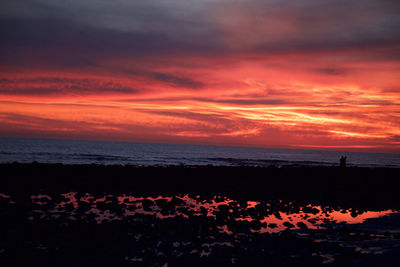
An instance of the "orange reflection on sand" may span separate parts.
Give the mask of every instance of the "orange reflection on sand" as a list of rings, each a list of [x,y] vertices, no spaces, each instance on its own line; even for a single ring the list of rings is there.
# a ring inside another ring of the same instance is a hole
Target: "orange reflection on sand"
[[[313,208],[319,211],[314,214],[309,212],[305,213],[303,208],[300,213],[290,213],[278,212],[277,215],[273,215],[267,216],[259,222],[263,223],[267,223],[270,227],[263,227],[258,231],[262,233],[273,233],[282,231],[289,227],[284,225],[285,222],[289,222],[294,225],[290,229],[300,229],[299,224],[300,223],[304,224],[308,229],[317,229],[324,228],[326,224],[333,223],[339,223],[354,224],[363,223],[366,219],[377,218],[398,212],[393,210],[377,211],[364,211],[360,214],[352,214],[352,211],[348,210],[340,211],[325,211],[319,206],[313,206],[309,205],[308,208]],[[248,217],[244,220],[252,221],[253,219]],[[276,225],[273,229],[270,224],[274,224]]]
[[[329,213],[329,215],[332,219],[333,220],[337,221],[338,223],[343,222],[350,224],[353,224],[362,223],[367,219],[373,218],[377,218],[391,214],[396,212],[392,210],[387,210],[385,211],[366,211],[356,216],[355,217],[351,216],[351,212],[341,213],[343,212],[335,211]]]
[[[188,195],[145,197],[137,197],[130,195],[99,195],[95,196],[87,193],[77,198],[76,192],[62,194],[63,200],[55,205],[53,210],[47,211],[53,216],[57,216],[61,213],[67,211],[73,216],[78,208],[81,202],[89,204],[86,215],[94,215],[96,223],[108,222],[114,220],[120,220],[141,215],[148,215],[161,219],[174,218],[178,216],[185,218],[193,216],[205,216],[216,219],[220,216],[226,216],[231,220],[239,222],[244,221],[251,224],[246,225],[252,232],[269,233],[276,233],[288,229],[322,229],[331,224],[359,224],[370,218],[377,218],[399,212],[394,210],[373,211],[365,210],[342,210],[326,207],[309,205],[299,206],[292,202],[266,202],[252,201],[240,202],[221,196],[216,196],[212,199],[202,199],[198,196],[192,197]],[[31,196],[33,204],[41,206],[52,200],[49,196],[43,195]],[[231,223],[218,226],[221,233],[232,234]],[[258,222],[260,227],[252,228],[252,222]],[[115,211],[111,209],[116,200],[118,204]],[[260,214],[267,214],[267,215],[260,218]],[[120,209],[119,213],[115,212]]]

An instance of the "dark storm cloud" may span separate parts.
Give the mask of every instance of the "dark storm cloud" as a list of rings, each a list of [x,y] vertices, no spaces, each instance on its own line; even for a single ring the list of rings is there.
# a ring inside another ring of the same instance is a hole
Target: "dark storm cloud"
[[[151,33],[119,32],[106,29],[100,29],[77,25],[69,22],[56,20],[2,20],[1,23],[0,33],[2,37],[0,40],[0,58],[3,64],[6,63],[18,65],[30,64],[34,64],[70,66],[86,66],[94,65],[101,60],[113,58],[133,58],[147,56],[157,56],[167,53],[177,53],[177,51],[189,51],[194,49],[201,50],[207,50],[207,47],[202,48],[198,45],[189,46],[183,42],[179,43],[161,33],[159,34]]]
[[[172,57],[180,55],[209,56],[219,56],[252,53],[306,53],[340,51],[364,51],[362,58],[378,57],[388,59],[399,58],[400,54],[400,5],[398,1],[380,0],[365,1],[347,0],[331,0],[327,1],[307,0],[294,1],[284,0],[241,0],[232,2],[227,0],[207,0],[203,1],[181,0],[116,1],[94,0],[82,1],[23,0],[19,1],[3,1],[0,5],[0,57],[1,65],[25,67],[49,66],[62,67],[102,66],[103,62],[108,60],[125,59],[135,60],[139,58]],[[201,88],[202,84],[186,78],[154,73],[153,78],[172,84],[190,88]],[[339,70],[320,70],[331,75],[343,74]],[[374,48],[378,52],[370,52]]]

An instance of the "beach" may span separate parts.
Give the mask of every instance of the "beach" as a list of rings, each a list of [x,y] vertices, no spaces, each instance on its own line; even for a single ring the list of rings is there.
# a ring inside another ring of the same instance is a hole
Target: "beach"
[[[280,266],[285,267],[400,266],[400,2],[391,0],[346,1],[206,0],[87,1],[19,0],[0,2],[0,266],[59,266],[63,267],[112,266]]]
[[[291,166],[276,167],[224,166],[161,166],[101,165],[94,164],[76,165],[29,163],[0,164],[2,174],[0,195],[2,219],[1,234],[4,238],[0,245],[0,260],[7,266],[46,265],[69,266],[99,266],[122,265],[167,266],[208,265],[287,266],[395,266],[400,251],[399,186],[400,169],[393,168],[323,167]]]

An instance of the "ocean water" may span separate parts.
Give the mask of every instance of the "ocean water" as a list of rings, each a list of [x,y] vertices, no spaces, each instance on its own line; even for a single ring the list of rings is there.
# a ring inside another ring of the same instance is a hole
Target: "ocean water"
[[[347,156],[347,166],[374,167],[400,167],[400,154],[394,154],[350,152],[307,150],[278,149],[238,147],[191,145],[136,143],[68,140],[14,138],[0,138],[0,162],[30,162],[76,164],[88,163],[105,164],[159,165],[209,165],[237,166],[244,165],[258,166],[306,165],[333,166],[338,165],[340,156]]]

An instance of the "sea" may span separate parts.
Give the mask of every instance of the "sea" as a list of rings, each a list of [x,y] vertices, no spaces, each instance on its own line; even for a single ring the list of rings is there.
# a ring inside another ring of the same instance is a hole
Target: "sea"
[[[138,143],[97,141],[42,139],[13,138],[0,138],[0,163],[18,162],[23,163],[35,162],[44,163],[83,164],[101,164],[110,165],[114,164],[150,166],[160,165],[164,166],[171,165],[203,165],[226,166],[275,166],[296,165],[319,166],[337,166],[341,156],[347,156],[347,166],[372,167],[385,167],[400,168],[400,154],[371,153],[334,151],[287,149],[242,147],[195,145],[172,144]]]

